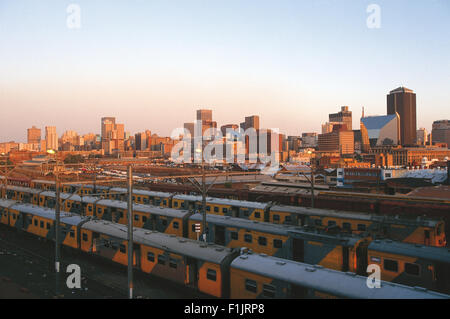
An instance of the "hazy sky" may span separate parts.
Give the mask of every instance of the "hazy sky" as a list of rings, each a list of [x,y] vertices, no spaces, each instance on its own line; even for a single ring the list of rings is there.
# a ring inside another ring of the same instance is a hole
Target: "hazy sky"
[[[362,105],[368,115],[386,114],[386,93],[402,84],[417,93],[418,127],[430,128],[434,120],[450,118],[450,1],[446,0],[373,0],[367,1],[345,0],[328,1],[314,0],[178,0],[140,1],[64,0],[0,0],[0,141],[26,141],[26,128],[33,126],[55,125],[59,135],[70,129],[84,134],[90,132],[100,133],[100,117],[113,116],[132,133],[149,129],[161,135],[168,135],[175,128],[194,120],[196,108],[213,108],[213,116],[219,125],[242,122],[245,115],[259,114],[264,127],[277,128],[290,135],[297,135],[307,131],[320,131],[320,125],[328,120],[328,113],[338,111],[341,105],[348,105],[353,112],[353,126],[359,126]],[[67,28],[67,6],[73,2],[81,8],[81,29]],[[373,2],[381,7],[381,28],[368,28],[366,8]]]

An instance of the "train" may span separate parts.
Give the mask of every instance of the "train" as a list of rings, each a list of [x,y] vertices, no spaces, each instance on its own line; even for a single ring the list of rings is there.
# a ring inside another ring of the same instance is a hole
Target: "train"
[[[136,228],[133,237],[133,267],[141,272],[163,278],[191,288],[214,297],[238,299],[243,298],[352,298],[385,299],[405,298],[420,299],[450,299],[450,295],[428,290],[421,287],[412,287],[381,281],[381,288],[369,288],[366,278],[353,273],[346,273],[324,268],[319,265],[314,265],[272,257],[265,254],[246,253],[241,250],[198,241],[159,232]],[[60,218],[61,244],[69,249],[80,251],[90,256],[98,256],[119,264],[127,265],[128,244],[127,237],[127,227],[121,224],[62,211]],[[54,241],[56,232],[55,223],[55,210],[14,200],[0,199],[0,224],[46,239]]]
[[[354,272],[364,276],[368,265],[378,262],[383,280],[395,282],[413,286],[418,285],[441,291],[449,291],[449,283],[441,287],[442,282],[450,283],[450,254],[447,248],[425,246],[414,243],[403,243],[381,238],[374,238],[363,232],[355,234],[339,233],[330,233],[313,227],[266,223],[253,220],[213,214],[206,214],[206,231],[208,241],[231,248],[245,248],[251,251],[289,260],[321,265],[327,268],[347,272]],[[146,204],[133,204],[133,226],[152,231],[156,231],[191,239],[197,239],[196,226],[202,228],[202,215],[191,210],[171,208]],[[127,225],[127,203],[123,201],[65,193],[61,193],[61,210]],[[32,203],[51,208],[55,207],[55,193],[50,191],[41,191],[33,190],[33,196],[15,198],[19,200],[27,200]]]
[[[320,230],[350,234],[366,233],[373,238],[385,238],[408,243],[414,243],[429,246],[445,247],[447,245],[444,220],[432,219],[420,216],[413,218],[377,215],[366,213],[349,212],[297,206],[280,205],[273,203],[262,203],[227,199],[206,197],[206,212],[211,214],[234,217],[276,224],[313,227]],[[133,193],[133,200],[136,204],[151,205],[180,210],[201,211],[202,196],[158,192],[135,189]],[[8,198],[20,200],[38,205],[44,205],[47,201],[46,197],[56,197],[55,191],[13,186],[8,186],[6,192]],[[97,196],[114,200],[126,200],[127,189],[114,187],[110,188],[104,186],[100,187],[95,186]],[[63,191],[85,197],[93,194],[94,185],[64,185]]]

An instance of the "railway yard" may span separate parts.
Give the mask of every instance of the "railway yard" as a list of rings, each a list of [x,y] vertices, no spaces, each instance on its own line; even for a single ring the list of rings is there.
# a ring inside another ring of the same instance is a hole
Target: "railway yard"
[[[133,297],[141,299],[242,298],[414,298],[450,298],[449,202],[447,197],[415,197],[337,192],[318,185],[315,194],[308,193],[308,184],[298,184],[302,191],[294,192],[287,191],[292,185],[271,181],[270,177],[257,174],[209,170],[205,173],[195,168],[175,168],[146,165],[137,167],[130,176],[133,183],[133,194],[128,195],[126,165],[113,162],[100,167],[96,165],[80,167],[65,174],[46,174],[29,177],[21,170],[2,178],[0,208],[0,298],[20,298],[109,299],[128,298],[130,284],[126,266],[133,260]],[[77,264],[81,271],[81,288],[68,288],[66,267]],[[368,267],[375,264],[379,267],[382,290],[367,287]],[[60,279],[55,278],[55,230],[60,231]],[[132,216],[133,248],[128,250],[130,225],[127,216]],[[208,188],[208,195],[202,199],[200,186],[203,180]],[[286,188],[284,192],[272,188]],[[59,217],[61,225],[55,225]]]

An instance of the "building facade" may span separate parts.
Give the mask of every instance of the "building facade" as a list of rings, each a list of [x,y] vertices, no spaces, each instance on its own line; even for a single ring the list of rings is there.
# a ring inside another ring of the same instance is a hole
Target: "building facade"
[[[411,146],[416,144],[417,123],[416,114],[416,94],[411,90],[404,87],[400,87],[396,89],[391,91],[387,96],[387,114],[390,115],[398,114],[400,118],[400,144],[404,146]]]

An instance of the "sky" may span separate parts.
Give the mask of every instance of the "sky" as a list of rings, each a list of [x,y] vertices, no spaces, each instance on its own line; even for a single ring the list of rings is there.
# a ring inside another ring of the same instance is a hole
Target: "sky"
[[[56,126],[58,135],[69,129],[82,134],[91,132],[100,133],[101,116],[115,116],[117,123],[125,123],[125,130],[133,134],[148,129],[162,136],[170,135],[173,129],[195,120],[195,110],[202,108],[213,109],[213,118],[220,125],[243,122],[245,116],[258,114],[262,128],[277,128],[288,135],[299,135],[303,132],[320,131],[329,114],[346,105],[353,111],[353,128],[358,127],[363,105],[366,115],[386,115],[386,96],[390,90],[403,86],[414,90],[417,95],[417,126],[430,130],[433,120],[450,119],[450,1],[446,0],[270,0],[113,0],[0,0],[0,141],[26,142],[26,129],[34,125],[38,127]],[[373,3],[380,8],[379,28],[369,28],[367,21],[375,12],[366,10]],[[78,4],[80,28],[69,28],[66,20],[73,21],[73,11],[67,11],[70,4]]]

